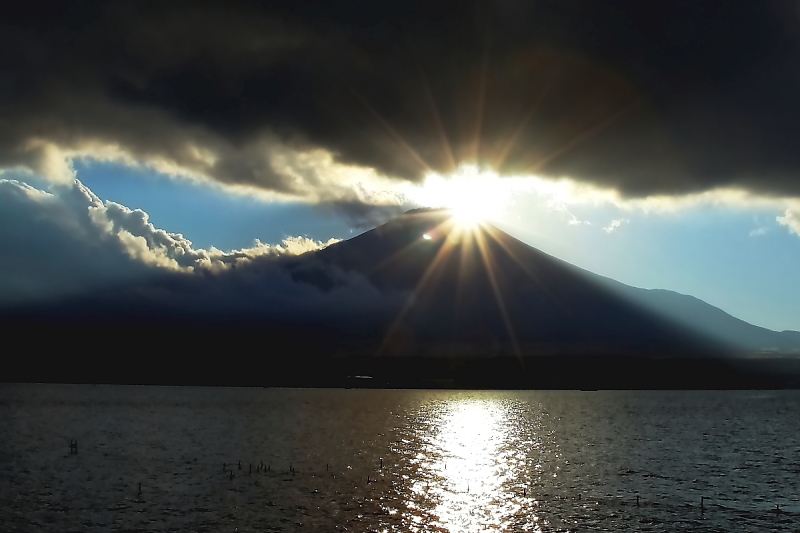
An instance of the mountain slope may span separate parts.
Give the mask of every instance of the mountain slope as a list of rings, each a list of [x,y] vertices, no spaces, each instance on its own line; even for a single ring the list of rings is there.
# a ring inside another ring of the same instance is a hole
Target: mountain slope
[[[800,332],[777,333],[747,324],[697,299],[671,292],[637,289],[584,270],[542,252],[488,225],[471,229],[460,229],[444,211],[415,211],[354,238],[302,256],[261,257],[227,269],[192,273],[159,271],[150,278],[66,299],[0,310],[0,331],[9,343],[24,346],[39,343],[45,336],[56,348],[33,357],[8,357],[0,371],[0,381],[227,385],[548,388],[780,388],[800,386]],[[791,357],[739,358],[769,350]],[[375,376],[370,384],[347,376]]]
[[[624,286],[620,291],[639,305],[688,328],[704,334],[747,352],[794,353],[800,351],[800,332],[792,331],[777,332],[745,322],[697,298],[662,289],[640,289]]]
[[[667,291],[651,291],[630,287],[579,268],[533,248],[489,225],[462,232],[445,211],[417,210],[391,221],[383,226],[304,257],[302,263],[318,262],[365,275],[379,288],[410,291],[414,303],[402,312],[396,328],[415,338],[445,346],[448,342],[502,346],[502,351],[529,353],[687,353],[733,353],[765,350],[800,351],[800,334],[793,332],[778,333],[747,324],[695,298]]]

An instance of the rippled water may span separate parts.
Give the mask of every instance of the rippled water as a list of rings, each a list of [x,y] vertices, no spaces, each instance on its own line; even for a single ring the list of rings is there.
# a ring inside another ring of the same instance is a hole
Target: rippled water
[[[468,391],[247,389],[34,385],[0,385],[0,530],[9,531],[355,531],[470,532],[499,531],[800,531],[800,391],[644,392]],[[77,438],[78,454],[70,454],[69,441]]]

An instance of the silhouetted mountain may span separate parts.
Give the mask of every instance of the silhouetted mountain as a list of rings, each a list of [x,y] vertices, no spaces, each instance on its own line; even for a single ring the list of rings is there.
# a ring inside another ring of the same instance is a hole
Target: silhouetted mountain
[[[445,210],[415,210],[354,238],[302,256],[259,257],[232,268],[191,273],[160,271],[157,276],[77,297],[7,309],[0,314],[0,331],[19,345],[30,345],[45,337],[53,348],[35,357],[9,357],[0,371],[0,381],[28,381],[242,385],[545,388],[731,388],[800,387],[800,332],[774,332],[745,323],[697,299],[668,291],[637,289],[591,273],[542,252],[489,225],[462,228]],[[373,376],[374,380],[348,380],[355,375]]]
[[[382,290],[407,291],[413,296],[382,344],[390,352],[431,353],[465,353],[470,352],[536,355],[551,354],[609,354],[632,353],[672,355],[694,353],[729,355],[761,351],[800,352],[800,332],[779,333],[753,326],[693,297],[662,290],[657,291],[634,288],[584,270],[542,252],[487,224],[462,230],[445,210],[415,210],[354,238],[302,257],[293,266],[297,278],[320,284],[331,264],[346,272],[360,272]]]
[[[618,290],[632,301],[647,309],[699,333],[718,340],[735,349],[748,353],[752,352],[781,353],[800,353],[800,332],[794,331],[777,332],[745,322],[697,298],[662,289],[645,290],[631,287],[609,280],[609,286]]]

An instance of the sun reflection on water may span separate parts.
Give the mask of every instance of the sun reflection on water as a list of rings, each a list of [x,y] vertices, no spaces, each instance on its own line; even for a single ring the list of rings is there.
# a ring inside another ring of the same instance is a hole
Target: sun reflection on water
[[[523,497],[526,487],[520,482],[525,476],[527,451],[533,443],[523,435],[509,405],[497,400],[466,399],[440,403],[433,411],[427,451],[419,455],[420,475],[412,481],[411,491],[422,505],[427,507],[428,527],[417,531],[441,530],[451,533],[471,532],[487,530],[503,531],[514,521],[517,526],[520,521],[514,519],[523,513],[528,517],[524,522],[531,525],[522,529],[539,531],[535,514],[535,499]]]

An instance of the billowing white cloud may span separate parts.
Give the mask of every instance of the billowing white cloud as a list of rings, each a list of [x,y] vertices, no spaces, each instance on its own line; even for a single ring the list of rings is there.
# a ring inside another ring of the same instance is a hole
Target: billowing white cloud
[[[319,242],[303,237],[291,237],[276,245],[256,241],[252,247],[231,251],[197,248],[181,234],[168,232],[153,225],[144,211],[129,208],[114,202],[102,200],[78,180],[44,190],[18,180],[0,179],[0,303],[14,303],[78,292],[97,287],[144,278],[164,270],[188,273],[201,270],[218,272],[260,258],[299,254],[326,246],[337,241]]]
[[[133,135],[140,140],[135,143],[109,143],[93,137],[67,136],[62,139],[56,129],[50,138],[34,137],[19,145],[5,157],[0,157],[0,170],[15,168],[25,169],[54,183],[68,186],[76,176],[71,164],[75,158],[117,163],[132,167],[142,167],[171,176],[217,184],[229,191],[256,196],[273,201],[332,202],[357,202],[372,205],[400,205],[405,199],[402,190],[407,184],[386,177],[370,168],[339,163],[328,150],[289,145],[269,133],[253,138],[243,144],[232,143],[208,130],[196,128],[187,137],[185,132],[171,134],[177,127],[170,119],[151,110],[122,110],[116,108],[103,111],[115,116],[121,125],[139,121],[142,114],[151,116],[143,132],[141,123]],[[166,135],[170,147],[145,142]]]

